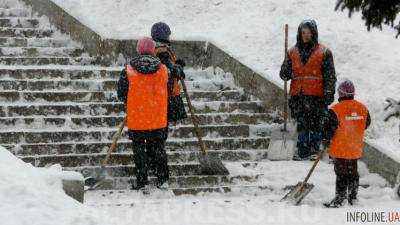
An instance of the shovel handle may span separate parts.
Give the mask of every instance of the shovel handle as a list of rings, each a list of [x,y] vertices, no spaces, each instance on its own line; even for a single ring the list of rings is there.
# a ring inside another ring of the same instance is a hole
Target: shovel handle
[[[106,157],[102,162],[101,165],[104,166],[107,164],[111,156],[111,153],[115,150],[117,146],[117,142],[121,136],[122,134],[122,132],[126,122],[126,116],[123,121],[119,124],[117,132],[113,135],[112,142],[112,143],[109,149],[108,150]]]
[[[191,102],[187,89],[187,87],[183,79],[180,80],[183,88],[188,105],[189,110],[191,115],[191,119],[194,126],[194,132],[198,139],[199,144],[201,152],[204,154],[207,154],[206,148],[204,143],[202,139],[202,133],[198,125],[198,122],[197,117],[194,112],[194,109],[191,103]]]
[[[325,149],[322,149],[318,154],[316,159],[313,164],[313,165],[309,171],[306,177],[302,183],[300,187],[299,192],[302,192],[305,186],[312,174],[316,167],[318,163],[322,157],[325,151]]]
[[[284,126],[283,131],[287,131],[288,112],[288,99],[287,86],[287,82],[285,79],[284,84],[284,119]],[[285,60],[286,60],[288,49],[288,24],[285,24],[285,50],[284,54]]]

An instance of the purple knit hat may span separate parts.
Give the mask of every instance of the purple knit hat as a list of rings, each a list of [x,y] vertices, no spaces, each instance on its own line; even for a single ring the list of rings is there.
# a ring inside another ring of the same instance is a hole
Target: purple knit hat
[[[355,93],[355,88],[353,82],[347,79],[343,81],[342,81],[339,86],[338,89],[338,93],[340,98],[345,97],[354,97]]]
[[[137,42],[137,47],[136,49],[138,54],[141,55],[155,55],[155,47],[156,45],[152,38],[146,37],[145,37],[141,39]]]

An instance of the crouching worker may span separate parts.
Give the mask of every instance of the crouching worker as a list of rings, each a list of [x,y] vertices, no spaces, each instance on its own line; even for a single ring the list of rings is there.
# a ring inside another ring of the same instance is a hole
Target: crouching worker
[[[329,155],[334,161],[334,169],[336,176],[336,195],[332,201],[324,204],[327,207],[337,207],[342,206],[345,199],[347,199],[349,204],[353,205],[357,199],[359,181],[359,177],[357,165],[357,161],[362,157],[363,151],[364,132],[369,126],[371,121],[368,109],[361,103],[354,99],[355,89],[353,83],[349,80],[345,80],[339,85],[338,90],[339,96],[338,103],[329,110],[329,115],[325,125],[324,139],[323,144],[329,148]]]
[[[164,148],[167,137],[167,121],[168,87],[168,70],[155,55],[155,42],[150,38],[143,38],[137,42],[137,51],[140,56],[134,57],[121,73],[120,79],[118,82],[118,96],[121,101],[125,102],[126,107],[127,124],[129,137],[132,141],[137,182],[135,186],[133,183],[133,189],[138,190],[146,191],[145,186],[149,184],[148,177],[148,171],[153,170],[157,178],[156,186],[161,189],[168,188],[169,172],[167,162],[167,155]]]
[[[153,25],[151,29],[151,35],[153,39],[156,43],[156,56],[160,59],[163,64],[167,66],[173,79],[171,79],[171,87],[168,108],[168,121],[174,123],[181,120],[187,118],[187,114],[185,110],[184,104],[180,94],[181,94],[181,89],[178,81],[185,79],[185,75],[183,69],[185,66],[185,62],[181,59],[177,59],[177,58],[171,47],[170,37],[171,33],[170,27],[164,22],[158,22]]]

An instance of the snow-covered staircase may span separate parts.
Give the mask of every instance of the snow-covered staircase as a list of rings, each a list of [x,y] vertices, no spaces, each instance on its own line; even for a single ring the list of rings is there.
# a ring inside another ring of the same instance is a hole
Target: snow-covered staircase
[[[0,4],[0,35],[0,143],[24,160],[36,166],[43,166],[59,163],[66,169],[88,172],[99,169],[100,160],[104,158],[113,134],[124,116],[123,105],[116,99],[116,84],[121,68],[113,67],[102,67],[97,64],[97,60],[84,52],[81,47],[53,29],[41,19],[32,17],[30,12],[22,8]],[[247,175],[238,173],[239,168],[247,167],[266,159],[269,141],[268,134],[268,125],[276,119],[263,108],[261,102],[237,89],[233,84],[231,75],[218,70],[208,69],[203,71],[187,70],[187,83],[204,135],[206,145],[212,155],[217,154],[228,167],[237,171],[229,176],[200,176],[200,169],[196,156],[198,152],[198,144],[192,133],[190,118],[175,126],[171,125],[167,148],[171,175],[170,186],[176,194],[193,194],[204,191],[229,191],[238,187],[261,189],[269,188],[253,184],[257,180],[258,174]],[[131,148],[127,135],[123,135],[116,152],[112,156],[108,170],[111,177],[103,188],[108,189],[124,189],[129,187],[135,174]]]

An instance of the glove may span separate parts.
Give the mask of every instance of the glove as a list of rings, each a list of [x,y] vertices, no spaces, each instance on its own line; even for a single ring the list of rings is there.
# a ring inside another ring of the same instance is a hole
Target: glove
[[[176,64],[180,65],[183,69],[186,65],[185,61],[182,59],[177,59],[175,63]]]

